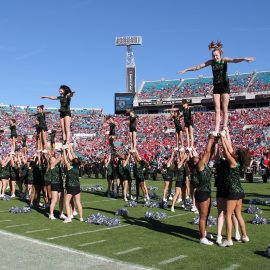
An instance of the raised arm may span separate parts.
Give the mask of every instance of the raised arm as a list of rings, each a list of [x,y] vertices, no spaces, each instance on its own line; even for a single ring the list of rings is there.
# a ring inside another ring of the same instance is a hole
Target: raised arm
[[[232,58],[226,57],[222,59],[224,60],[224,62],[231,63],[235,63],[244,62],[242,61],[250,62],[255,61],[255,58],[253,57],[235,58]]]
[[[210,135],[206,147],[204,154],[201,160],[199,161],[198,166],[198,170],[201,171],[204,169],[205,163],[206,165],[209,161],[214,152],[214,143],[215,139],[214,136]]]
[[[227,139],[226,138],[222,136],[221,139],[222,144],[224,152],[225,157],[228,161],[230,163],[230,167],[232,168],[236,167],[237,164],[235,159],[232,156],[229,150],[228,151],[228,147],[226,141]]]
[[[129,154],[131,153],[129,153],[126,160],[125,161],[123,165],[125,167],[126,167],[129,161],[131,155]]]
[[[175,156],[175,151],[172,151],[171,157],[170,158],[167,163],[167,167],[170,167],[171,163],[172,163]]]
[[[176,73],[181,74],[188,72],[189,71],[194,71],[199,70],[208,66],[211,65],[212,61],[213,60],[209,60],[205,62],[196,66],[193,66],[189,68],[182,70],[181,70]]]
[[[64,165],[68,168],[66,169],[70,170],[70,166],[71,167],[69,162],[68,161],[66,153],[66,150],[63,150],[63,159]]]
[[[56,96],[43,96],[40,98],[47,99],[45,98],[53,100],[57,100],[59,98]]]
[[[105,167],[109,167],[108,166],[111,160],[111,154],[110,152],[109,157],[106,163],[105,162]]]

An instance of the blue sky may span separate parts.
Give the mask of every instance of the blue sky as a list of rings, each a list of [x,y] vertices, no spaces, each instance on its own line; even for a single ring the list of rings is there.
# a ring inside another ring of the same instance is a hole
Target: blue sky
[[[229,69],[230,74],[236,71],[247,72],[266,70],[270,70],[270,23],[269,19],[270,1],[265,0],[251,1],[211,1],[149,0],[35,0],[13,0],[0,2],[0,103],[23,105],[37,105],[42,103],[46,106],[58,107],[58,103],[53,101],[44,101],[39,98],[43,95],[57,95],[59,85],[66,84],[77,92],[72,102],[72,107],[103,107],[106,113],[112,113],[114,108],[114,92],[125,91],[125,47],[114,47],[115,37],[125,35],[143,35],[143,46],[134,48],[137,68],[137,89],[143,80],[175,79],[181,77],[175,73],[181,69],[197,64],[209,59],[211,55],[207,47],[209,41],[220,39],[224,44],[225,56],[233,57],[254,56],[257,60],[252,63],[230,64]],[[182,77],[196,77],[201,74],[210,75],[210,68],[180,76]]]

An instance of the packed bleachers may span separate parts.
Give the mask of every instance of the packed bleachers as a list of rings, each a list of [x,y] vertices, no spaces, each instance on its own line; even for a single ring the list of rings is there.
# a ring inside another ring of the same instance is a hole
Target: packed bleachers
[[[138,100],[151,99],[178,98],[205,97],[203,96],[211,95],[213,87],[211,77],[200,77],[198,78],[185,79],[177,80],[155,81],[149,81],[143,82],[142,86],[137,96]],[[238,94],[244,92],[259,92],[270,91],[270,72],[258,72],[256,73],[252,73],[240,74],[229,75],[231,94]]]
[[[231,111],[230,114],[229,128],[231,132],[233,144],[238,147],[248,147],[255,151],[257,158],[269,147],[270,143],[269,133],[270,113],[270,108],[263,109],[247,109]],[[174,126],[172,121],[168,120],[168,114],[159,114],[157,115],[140,115],[138,121],[138,131],[137,138],[138,144],[137,148],[142,157],[148,160],[152,159],[152,157],[157,156],[161,159],[170,154],[170,150],[175,146]],[[92,136],[79,136],[74,139],[76,151],[82,156],[91,159],[102,157],[110,152],[110,147],[108,143],[108,126],[103,124],[104,115],[100,114],[89,114],[81,115],[73,112],[71,129],[73,134],[86,134]],[[0,110],[0,128],[8,126],[8,117],[16,118],[19,138],[17,143],[20,145],[21,139],[21,135],[28,134],[28,154],[34,153],[35,138],[34,117],[30,117],[29,112],[12,110]],[[199,152],[203,151],[207,139],[207,135],[212,129],[214,125],[214,113],[210,112],[195,112],[193,116],[194,117],[195,139],[195,145]],[[116,133],[117,137],[115,143],[117,151],[121,152],[129,150],[128,123],[126,116],[115,116],[115,120],[117,124]],[[58,111],[47,115],[47,122],[49,130],[53,128],[59,131],[57,138],[58,143],[61,139]],[[9,132],[8,129],[4,133],[0,133],[0,155],[6,154],[10,152]]]

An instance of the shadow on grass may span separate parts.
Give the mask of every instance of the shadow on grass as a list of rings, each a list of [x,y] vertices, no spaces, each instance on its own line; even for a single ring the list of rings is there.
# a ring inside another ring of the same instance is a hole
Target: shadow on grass
[[[123,222],[124,223],[131,225],[142,227],[150,230],[162,233],[164,233],[177,237],[190,241],[198,243],[198,231],[190,228],[168,224],[162,223],[163,222],[153,220],[147,221],[143,218],[138,218],[127,216],[129,217],[121,217],[124,219]],[[116,211],[105,210],[105,209],[90,207],[86,207],[83,209],[89,209],[103,212],[114,215]]]
[[[255,251],[254,254],[261,256],[265,258],[269,258],[265,255],[265,252],[263,251]]]

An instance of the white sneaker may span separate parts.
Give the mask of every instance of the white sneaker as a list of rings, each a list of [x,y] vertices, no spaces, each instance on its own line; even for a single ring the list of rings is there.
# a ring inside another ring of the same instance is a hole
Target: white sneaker
[[[125,196],[124,201],[127,202],[128,202],[128,200]]]
[[[182,202],[182,198],[178,198],[177,203],[181,203]]]
[[[47,153],[49,152],[45,149],[46,150],[42,150],[42,153]]]
[[[76,210],[74,210],[72,214],[73,216],[77,216],[78,214]]]
[[[171,207],[171,212],[175,212],[175,211],[174,207]]]
[[[165,198],[163,198],[163,202],[167,202],[167,199]]]
[[[216,243],[219,245],[223,244],[222,243],[222,237],[220,234],[218,237],[217,235]]]
[[[185,152],[185,148],[183,147],[181,147],[180,150],[180,152]]]
[[[193,205],[191,209],[192,212],[194,212],[198,211],[197,207],[194,205]]]
[[[62,213],[59,217],[60,219],[64,220],[68,217]]]
[[[243,237],[242,235],[242,242],[244,242],[245,243],[250,241],[248,236]]]
[[[13,194],[9,197],[11,198],[15,198],[15,194]]]
[[[222,137],[226,137],[226,131],[224,130],[220,132],[220,134]]]
[[[241,236],[239,232],[237,232],[239,231],[235,232],[235,237],[234,237],[236,241],[241,241]]]
[[[56,219],[53,214],[51,215],[50,213],[49,218],[51,220],[56,220]]]
[[[72,220],[74,218],[73,214],[71,214],[70,217]]]
[[[67,218],[62,222],[64,223],[68,223],[72,222],[72,219],[71,218]]]
[[[146,200],[147,199],[148,202],[150,200],[150,198],[147,194]]]
[[[201,238],[200,241],[201,244],[209,245],[213,245],[213,242],[209,241],[208,239],[204,237],[205,238]]]
[[[82,218],[79,219],[81,223],[82,222],[85,220]]]
[[[170,195],[169,198],[170,201],[174,200],[173,199],[172,195]]]
[[[146,196],[143,200],[144,200],[145,203],[147,200]]]
[[[229,240],[224,240],[224,242],[218,246],[224,247],[228,247],[233,246],[233,241],[232,240],[228,241]]]

